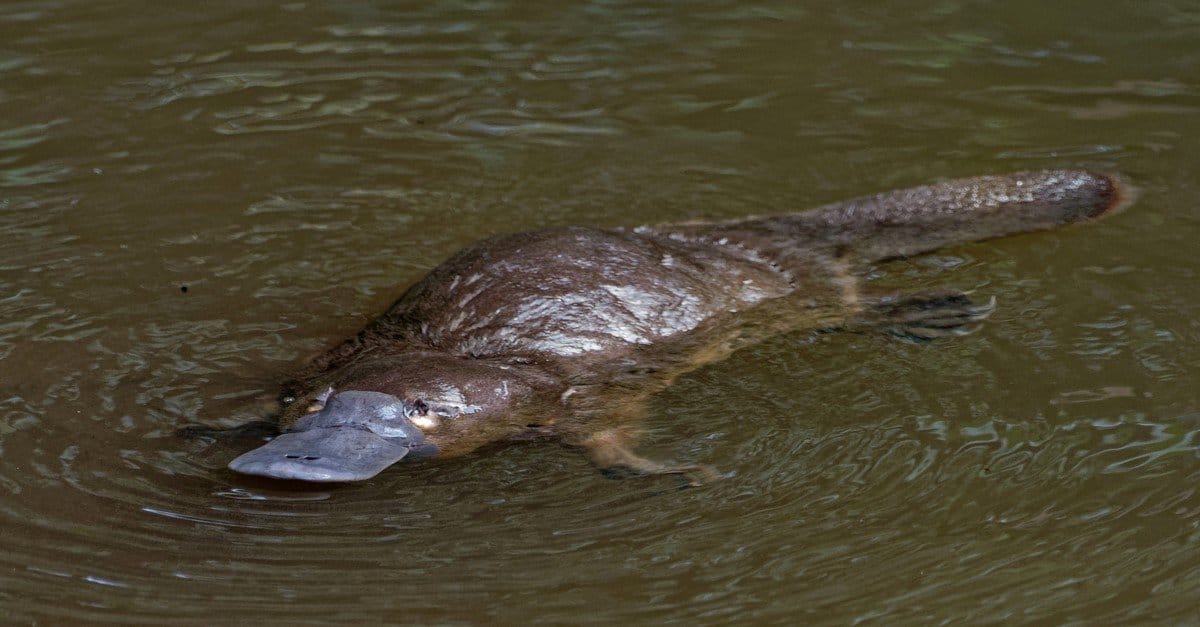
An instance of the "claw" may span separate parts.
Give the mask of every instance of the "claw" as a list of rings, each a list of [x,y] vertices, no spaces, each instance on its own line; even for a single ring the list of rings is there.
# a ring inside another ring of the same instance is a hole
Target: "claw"
[[[996,299],[995,295],[992,295],[986,304],[976,305],[965,308],[972,314],[980,317],[977,319],[985,319],[991,315],[996,309]]]

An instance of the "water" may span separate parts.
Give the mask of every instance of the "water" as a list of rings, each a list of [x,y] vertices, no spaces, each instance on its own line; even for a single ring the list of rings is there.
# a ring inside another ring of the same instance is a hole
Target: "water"
[[[1200,154],[1200,8],[1184,0],[1131,3],[899,2],[869,7],[843,3],[449,2],[388,6],[368,2],[135,6],[114,1],[26,0],[0,6],[0,532],[0,614],[6,623],[329,622],[874,622],[1196,622],[1200,580],[1200,401],[1188,372],[1200,367],[1200,292],[1195,291]],[[236,477],[223,466],[247,444],[177,439],[174,429],[193,421],[230,425],[253,418],[288,368],[362,326],[426,270],[466,243],[494,233],[566,224],[617,225],[766,214],[943,178],[1046,167],[1120,170],[1143,188],[1136,207],[1099,225],[967,246],[876,269],[873,285],[907,290],[951,285],[998,297],[999,311],[977,336],[920,346],[871,335],[781,336],[686,377],[654,401],[647,454],[711,464],[730,476],[708,487],[678,491],[673,481],[604,479],[574,450],[540,442],[490,448],[464,459],[399,466],[362,485],[302,487]]]

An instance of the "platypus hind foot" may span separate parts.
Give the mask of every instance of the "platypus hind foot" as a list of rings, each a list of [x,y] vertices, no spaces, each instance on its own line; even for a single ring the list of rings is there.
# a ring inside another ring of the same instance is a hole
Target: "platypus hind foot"
[[[888,333],[912,341],[922,342],[940,338],[964,336],[978,331],[982,324],[995,310],[996,301],[994,295],[984,304],[974,303],[966,292],[954,290],[934,290],[902,296],[880,298],[871,308],[867,316]]]

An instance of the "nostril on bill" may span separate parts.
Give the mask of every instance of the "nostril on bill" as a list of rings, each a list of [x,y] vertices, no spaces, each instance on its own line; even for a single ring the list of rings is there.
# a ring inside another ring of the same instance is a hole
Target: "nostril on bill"
[[[303,456],[294,454],[287,454],[284,458],[291,459],[301,460],[308,461],[312,461],[319,460],[322,458],[320,456],[316,456],[308,455]]]

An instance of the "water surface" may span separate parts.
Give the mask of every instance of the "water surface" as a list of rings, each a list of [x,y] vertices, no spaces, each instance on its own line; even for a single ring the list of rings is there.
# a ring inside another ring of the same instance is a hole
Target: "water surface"
[[[135,4],[100,0],[26,0],[0,6],[0,538],[0,617],[11,623],[301,622],[821,622],[1196,622],[1200,588],[1200,400],[1190,373],[1200,366],[1200,293],[1195,288],[1200,159],[1200,8],[1185,0],[1114,3],[949,0],[865,6],[831,2],[525,2]],[[671,480],[607,480],[575,451],[543,442],[490,448],[464,459],[399,466],[362,485],[305,487],[236,477],[223,466],[247,444],[178,439],[173,431],[190,421],[229,425],[261,416],[261,403],[292,365],[360,327],[451,251],[491,234],[563,224],[620,225],[780,212],[941,178],[1049,167],[1120,170],[1143,188],[1138,206],[1100,225],[955,248],[875,269],[872,284],[902,291],[949,285],[996,296],[1000,310],[977,336],[918,346],[875,335],[783,335],[688,376],[654,401],[646,453],[714,465],[729,477],[703,489],[679,490]]]

